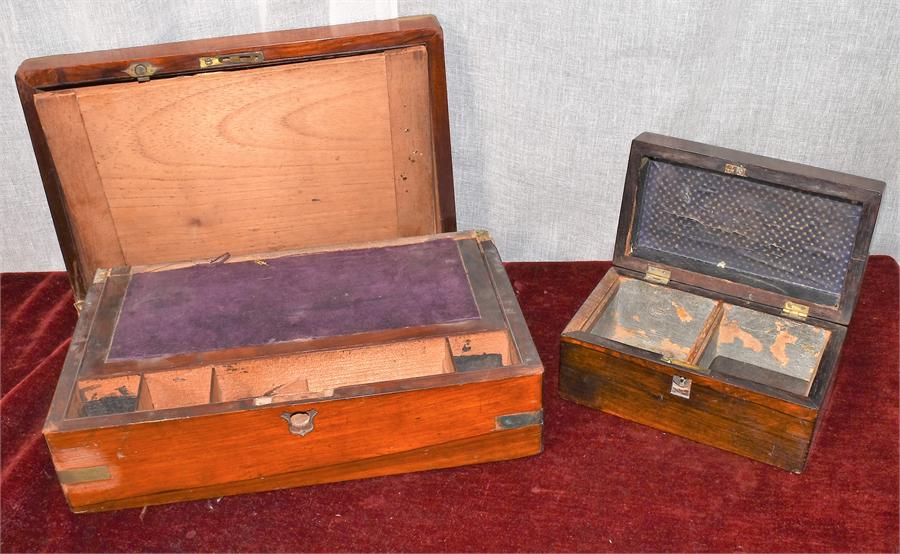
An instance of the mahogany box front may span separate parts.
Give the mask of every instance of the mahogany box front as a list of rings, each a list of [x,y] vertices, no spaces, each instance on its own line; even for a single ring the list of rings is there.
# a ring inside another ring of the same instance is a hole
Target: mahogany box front
[[[456,232],[441,28],[429,16],[27,60],[18,70],[17,83],[80,315],[44,430],[62,488],[73,511],[105,510],[500,460],[535,454],[542,450],[541,365],[494,244],[486,231]]]
[[[820,416],[826,407],[842,344],[855,305],[884,184],[877,181],[644,132],[633,141],[619,223],[614,265],[566,327],[561,338],[560,394],[563,398],[795,472],[804,470]]]

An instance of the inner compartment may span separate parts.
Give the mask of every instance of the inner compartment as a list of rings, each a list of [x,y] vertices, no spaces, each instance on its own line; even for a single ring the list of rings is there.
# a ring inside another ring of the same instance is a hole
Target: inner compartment
[[[718,303],[714,300],[636,279],[622,277],[616,282],[616,287],[601,314],[591,329],[591,333],[625,344],[653,352],[675,360],[687,361],[706,323]]]
[[[602,296],[597,313],[587,326],[591,334],[657,354],[674,361],[708,370],[713,374],[758,383],[801,395],[808,394],[831,335],[830,330],[807,323],[735,305],[703,296],[613,273],[598,293]]]
[[[797,321],[729,304],[723,304],[720,321],[715,326],[697,363],[701,367],[710,369],[713,374],[727,375],[764,384],[798,394],[806,395],[817,372],[820,360],[831,333],[825,329]]]
[[[331,251],[228,263],[207,263],[176,269],[135,273],[128,285],[107,358],[109,362],[142,359],[335,336],[478,319],[479,313],[456,240],[438,239],[397,246]]]
[[[408,340],[383,344],[296,353],[273,357],[255,358],[161,371],[78,380],[67,415],[73,418],[183,407],[250,399],[255,406],[280,401],[330,397],[341,387],[377,383],[457,372],[486,370],[512,365],[519,362],[507,330],[497,330]]]
[[[842,198],[824,195],[649,158],[643,160],[630,256],[725,279],[822,305],[837,306],[841,298],[863,211],[861,204]]]

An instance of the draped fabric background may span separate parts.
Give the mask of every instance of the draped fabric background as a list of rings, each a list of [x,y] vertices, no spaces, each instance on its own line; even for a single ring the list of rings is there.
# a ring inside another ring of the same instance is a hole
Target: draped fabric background
[[[880,179],[889,183],[871,251],[900,257],[900,72],[900,4],[894,0],[765,1],[675,2],[573,0],[568,2],[425,0],[306,0],[135,0],[128,2],[80,0],[5,1],[0,8],[0,30],[4,53],[0,83],[0,138],[3,160],[0,188],[0,271],[62,269],[62,263],[12,77],[19,62],[26,57],[318,25],[377,17],[434,13],[444,26],[459,228],[490,228],[506,260],[610,259],[630,140],[642,131],[649,130]]]

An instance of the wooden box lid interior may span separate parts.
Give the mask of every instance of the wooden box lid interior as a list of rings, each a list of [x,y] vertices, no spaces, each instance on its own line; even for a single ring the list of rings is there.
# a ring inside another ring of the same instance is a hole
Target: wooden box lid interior
[[[45,148],[44,177],[49,200],[62,205],[53,213],[76,293],[81,298],[97,269],[270,252],[428,234],[455,230],[440,28],[432,17],[412,20],[384,23],[385,32],[375,38],[354,36],[354,26],[331,28],[327,37],[312,30],[230,38],[226,52],[242,47],[254,50],[252,57],[231,58],[217,50],[216,40],[153,47],[152,79],[142,82],[127,78],[145,49],[99,52],[105,64],[118,63],[122,68],[110,78],[108,67],[87,83],[82,75],[41,87],[39,66],[61,65],[60,75],[75,75],[65,56],[27,61],[19,71],[20,84],[30,82],[36,121],[29,121],[39,161]],[[22,93],[27,117],[32,97]],[[197,66],[184,70],[187,57]]]
[[[781,308],[787,301],[808,309],[811,316],[847,325],[852,314],[866,262],[869,245],[884,184],[877,181],[644,132],[632,144],[615,253],[615,265],[636,271],[661,271],[668,279],[734,297]]]

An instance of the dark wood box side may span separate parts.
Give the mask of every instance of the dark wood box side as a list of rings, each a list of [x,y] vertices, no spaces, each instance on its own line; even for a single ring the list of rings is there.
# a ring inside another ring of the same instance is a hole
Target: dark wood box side
[[[685,374],[659,363],[633,358],[611,350],[564,336],[561,343],[560,376],[559,390],[562,398],[667,432],[710,445],[794,472],[801,472],[805,466],[818,414],[818,410],[796,407],[790,414],[754,401],[747,395],[733,395],[722,382],[692,374],[691,399],[684,399],[670,394],[672,376]]]
[[[753,299],[757,302],[780,308],[785,302],[794,298],[747,284],[737,283],[721,276],[710,275],[703,272],[705,267],[675,267],[640,259],[632,255],[633,229],[638,208],[637,204],[643,159],[658,158],[674,163],[722,173],[727,164],[740,164],[745,172],[742,176],[759,182],[772,183],[809,192],[847,199],[862,204],[861,222],[856,235],[844,285],[837,307],[804,302],[809,305],[809,316],[848,325],[855,307],[884,186],[883,182],[785,161],[650,133],[643,133],[633,140],[629,159],[614,252],[614,265],[645,273],[649,265],[656,265],[671,272],[671,279],[738,298]]]
[[[135,63],[149,64],[154,79],[219,70],[219,65],[201,70],[198,61],[201,57],[243,52],[262,52],[265,61],[253,67],[380,51],[423,44],[428,53],[432,106],[432,131],[439,214],[439,232],[455,231],[456,223],[442,29],[433,15],[408,18],[240,36],[215,38],[123,49],[35,58],[23,62],[16,73],[16,83],[57,235],[76,298],[83,299],[94,275],[84,275],[80,267],[78,247],[66,209],[60,181],[34,104],[34,95],[39,91],[134,80],[128,69]],[[245,67],[239,64],[234,69]]]

